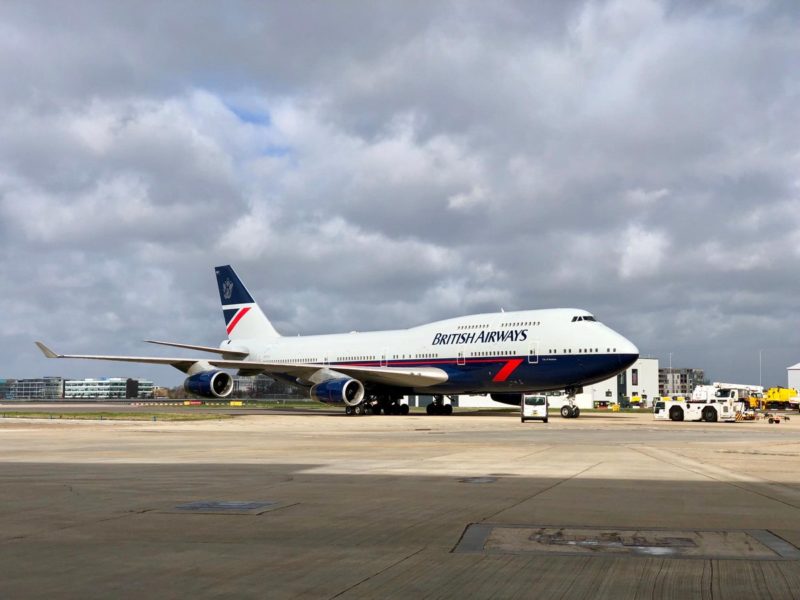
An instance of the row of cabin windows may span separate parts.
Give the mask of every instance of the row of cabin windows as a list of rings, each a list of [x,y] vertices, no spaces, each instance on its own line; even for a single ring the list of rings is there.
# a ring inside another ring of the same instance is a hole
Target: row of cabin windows
[[[507,355],[505,356],[515,355],[516,353],[512,351],[492,351],[494,352],[486,351],[478,351],[474,352],[470,352],[470,356],[476,357],[489,356],[502,356]]]
[[[542,323],[538,321],[525,321],[523,322],[515,322],[503,323],[499,325],[500,328],[509,327],[532,326],[538,326]],[[457,327],[457,330],[486,329],[489,328],[489,324],[477,324],[475,325],[462,325]]]
[[[476,357],[493,356],[510,356],[518,353],[508,350],[502,351],[479,351],[471,352],[470,356]],[[317,358],[291,358],[282,360],[283,362],[297,364],[306,364],[319,362]],[[336,361],[358,361],[377,360],[376,356],[354,356],[350,357],[337,357]],[[413,355],[409,354],[407,358],[426,359],[439,358],[439,353],[424,353]],[[599,348],[582,348],[576,350],[574,353],[599,353]],[[572,354],[574,349],[569,348],[561,350],[562,354]],[[406,354],[400,355],[393,355],[391,359],[406,359]],[[548,354],[557,354],[559,349],[548,349]],[[607,348],[606,353],[616,352],[616,348]]]
[[[592,349],[593,348],[582,348],[575,351],[575,353],[598,353],[600,349],[596,348]],[[561,353],[568,354],[573,353],[573,351],[570,347],[569,349],[563,349]],[[550,354],[558,354],[558,349],[549,349],[548,352]],[[607,348],[606,351],[608,353],[612,352],[616,352],[616,348]]]

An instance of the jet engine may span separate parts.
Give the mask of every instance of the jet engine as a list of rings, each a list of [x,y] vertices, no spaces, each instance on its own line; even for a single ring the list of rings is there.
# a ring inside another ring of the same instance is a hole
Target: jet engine
[[[322,403],[333,404],[345,403],[348,406],[356,406],[361,403],[364,397],[365,391],[363,384],[358,380],[350,378],[343,378],[341,379],[332,379],[315,385],[311,388],[310,393],[311,398]]]
[[[187,378],[184,383],[184,390],[203,397],[214,398],[223,398],[229,396],[233,389],[233,379],[231,375],[226,372],[219,370],[211,370],[198,373]]]
[[[492,400],[502,403],[512,405],[519,406],[522,400],[523,394],[517,393],[492,393],[491,396]]]

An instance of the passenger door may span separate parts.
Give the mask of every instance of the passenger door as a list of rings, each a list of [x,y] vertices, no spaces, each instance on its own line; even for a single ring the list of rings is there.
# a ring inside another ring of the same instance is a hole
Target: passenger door
[[[539,360],[538,351],[538,342],[531,342],[529,346],[528,357],[528,364],[538,364]]]

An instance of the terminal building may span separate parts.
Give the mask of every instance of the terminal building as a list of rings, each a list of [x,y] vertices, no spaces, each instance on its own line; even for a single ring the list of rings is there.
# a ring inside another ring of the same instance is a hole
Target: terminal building
[[[28,379],[6,380],[14,382],[7,386],[5,399],[59,399],[63,397],[63,389],[64,381],[62,377],[48,376],[47,377]]]
[[[65,380],[63,399],[128,399],[133,398],[146,399],[154,397],[154,385],[152,381],[120,378],[101,378],[93,379]]]
[[[152,398],[154,394],[154,386],[153,381],[119,378],[81,379],[67,379],[51,376],[47,377],[28,379],[0,379],[0,399],[11,400],[33,400],[94,399],[107,398],[114,399],[137,398]]]

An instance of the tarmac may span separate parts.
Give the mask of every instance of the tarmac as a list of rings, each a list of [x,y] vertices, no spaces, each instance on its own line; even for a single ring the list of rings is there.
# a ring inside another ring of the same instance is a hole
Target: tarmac
[[[142,422],[0,419],[0,598],[466,598],[799,598],[800,584],[800,416],[775,426],[762,421],[725,424],[655,422],[649,414],[583,414],[580,418],[521,423],[517,415],[487,416],[474,414],[346,417],[335,413],[267,414],[194,422]]]

